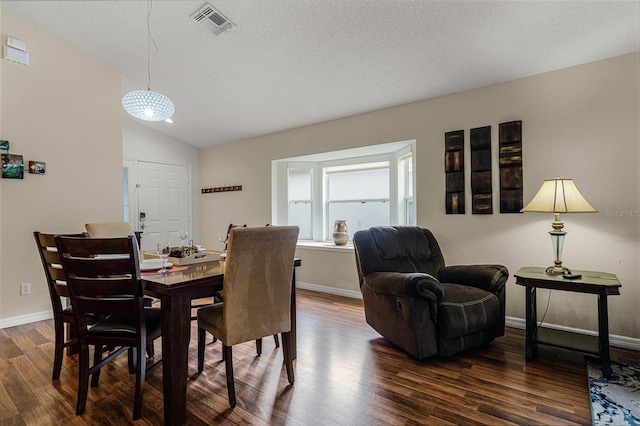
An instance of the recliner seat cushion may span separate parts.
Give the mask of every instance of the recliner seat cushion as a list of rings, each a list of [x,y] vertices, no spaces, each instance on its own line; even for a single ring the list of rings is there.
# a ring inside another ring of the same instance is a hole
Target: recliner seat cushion
[[[441,283],[444,292],[444,296],[438,306],[438,332],[440,340],[447,340],[466,335],[498,325],[500,321],[500,301],[496,295],[481,289],[457,284]]]

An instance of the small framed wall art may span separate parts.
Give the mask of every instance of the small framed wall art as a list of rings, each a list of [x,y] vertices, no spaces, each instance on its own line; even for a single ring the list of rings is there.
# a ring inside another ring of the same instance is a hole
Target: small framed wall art
[[[499,124],[499,142],[500,196],[500,213],[519,213],[523,206],[523,176],[522,163],[523,159],[522,152],[522,120],[503,123]]]
[[[40,175],[45,174],[46,170],[46,163],[41,161],[29,161],[28,165],[28,170],[30,174],[36,174]]]
[[[472,214],[492,214],[492,172],[491,149],[491,125],[478,128],[474,128],[470,130],[471,170]]]
[[[6,154],[1,154],[2,172],[2,178],[13,179],[23,179],[24,173],[24,163],[22,155]]]
[[[444,160],[445,166],[446,193],[445,202],[445,206],[446,214],[465,214],[465,187],[464,164],[464,130],[458,130],[445,133],[445,156]]]

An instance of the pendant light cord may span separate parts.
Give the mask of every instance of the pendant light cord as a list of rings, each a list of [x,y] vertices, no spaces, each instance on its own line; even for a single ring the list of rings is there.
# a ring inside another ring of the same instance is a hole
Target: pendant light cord
[[[147,45],[148,69],[148,89],[150,92],[150,87],[151,75],[150,68],[151,58],[155,56],[158,52],[158,48],[156,43],[151,33],[150,24],[150,20],[152,5],[153,0],[149,0],[148,6],[147,25],[148,38],[147,42],[148,46]],[[151,48],[151,44],[152,42],[155,50],[153,54],[150,54]]]

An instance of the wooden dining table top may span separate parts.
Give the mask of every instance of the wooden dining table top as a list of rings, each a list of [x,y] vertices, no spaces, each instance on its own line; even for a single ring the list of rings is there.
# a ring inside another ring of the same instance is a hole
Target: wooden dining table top
[[[168,290],[177,287],[185,285],[194,285],[201,281],[205,281],[210,283],[217,278],[222,279],[224,275],[225,261],[213,261],[181,266],[174,266],[170,268],[164,273],[142,273],[142,279],[147,285],[151,284],[156,290],[162,286],[166,287]],[[293,267],[297,267],[301,265],[301,258],[295,258]]]

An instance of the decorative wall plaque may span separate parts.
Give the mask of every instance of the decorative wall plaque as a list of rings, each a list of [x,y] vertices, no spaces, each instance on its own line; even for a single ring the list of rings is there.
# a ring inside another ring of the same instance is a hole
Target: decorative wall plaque
[[[522,164],[522,120],[502,123],[499,126],[500,196],[500,213],[518,213],[523,207],[523,187]]]
[[[470,130],[471,170],[472,214],[492,214],[492,177],[491,144],[491,126],[476,128]]]
[[[447,214],[465,214],[465,190],[464,167],[464,130],[459,130],[445,133],[445,177],[446,181],[445,200],[445,208]]]
[[[22,155],[6,154],[1,154],[2,172],[2,178],[15,179],[23,179],[24,173],[24,163]]]

